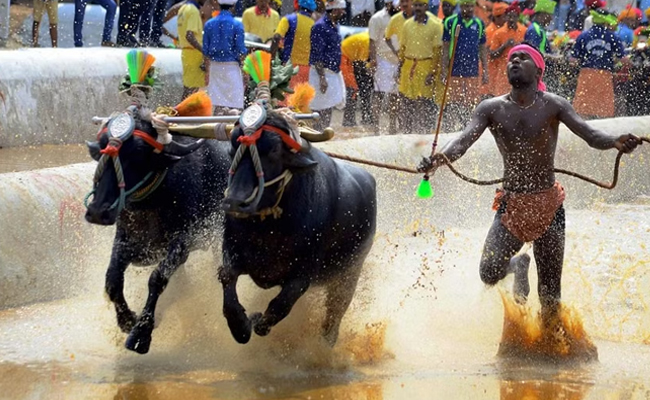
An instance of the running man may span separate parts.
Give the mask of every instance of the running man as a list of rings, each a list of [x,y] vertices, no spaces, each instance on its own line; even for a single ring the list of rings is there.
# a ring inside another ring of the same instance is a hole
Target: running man
[[[444,156],[453,162],[460,159],[489,127],[503,158],[505,181],[495,200],[497,210],[494,221],[487,235],[480,265],[480,280],[489,285],[494,285],[513,271],[515,275],[514,294],[519,303],[525,302],[529,293],[528,272],[530,257],[526,254],[515,256],[527,241],[532,243],[539,276],[538,292],[542,308],[542,318],[547,324],[558,313],[561,296],[561,282],[565,237],[564,189],[557,181],[553,171],[559,123],[563,123],[592,147],[600,150],[615,149],[628,153],[634,150],[641,141],[636,136],[627,134],[612,137],[589,126],[575,111],[566,99],[546,92],[542,77],[545,67],[542,55],[533,47],[524,44],[513,47],[509,52],[507,72],[512,91],[508,94],[485,100],[478,105],[468,125],[460,136],[446,145],[441,152],[422,161],[418,167],[419,171],[432,173],[444,163]]]

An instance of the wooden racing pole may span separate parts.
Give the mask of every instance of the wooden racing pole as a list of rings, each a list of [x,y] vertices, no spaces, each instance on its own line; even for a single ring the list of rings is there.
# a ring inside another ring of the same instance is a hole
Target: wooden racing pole
[[[452,47],[450,57],[442,99],[438,116],[434,139],[432,146],[431,157],[435,154],[438,142],[439,133],[440,133],[443,116],[446,103],[447,95],[451,79],[452,72],[460,31],[460,27],[458,24],[455,29]],[[433,191],[429,179],[429,173],[428,171],[424,174],[423,178],[418,187],[417,194],[419,198],[431,198],[433,195]]]

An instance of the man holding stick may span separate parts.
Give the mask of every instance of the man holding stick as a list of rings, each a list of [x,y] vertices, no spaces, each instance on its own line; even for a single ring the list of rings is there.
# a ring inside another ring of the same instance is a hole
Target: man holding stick
[[[424,159],[417,169],[429,175],[445,163],[459,160],[488,127],[492,133],[504,161],[504,178],[503,189],[498,190],[494,205],[496,210],[495,218],[487,236],[480,265],[480,277],[485,284],[494,285],[509,273],[515,273],[514,294],[519,303],[525,302],[529,293],[528,272],[530,257],[526,254],[516,256],[526,242],[532,242],[539,276],[538,292],[541,304],[543,321],[548,324],[559,309],[561,294],[561,279],[564,251],[565,234],[564,189],[555,179],[554,160],[560,122],[594,148],[604,150],[615,148],[626,153],[633,151],[640,143],[640,138],[628,134],[612,137],[591,127],[579,117],[566,99],[546,92],[542,77],[545,67],[541,53],[532,46],[522,44],[512,48],[508,55],[507,73],[511,88],[511,93],[481,102],[475,110],[468,125],[460,136],[446,145],[441,152]]]

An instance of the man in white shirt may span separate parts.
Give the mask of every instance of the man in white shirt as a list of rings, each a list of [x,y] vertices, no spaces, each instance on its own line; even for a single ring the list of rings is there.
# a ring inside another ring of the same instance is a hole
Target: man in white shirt
[[[379,125],[379,118],[388,107],[389,123],[389,134],[397,134],[397,117],[399,109],[399,98],[396,78],[398,71],[398,65],[399,61],[397,57],[387,44],[385,38],[385,33],[392,16],[399,11],[399,0],[386,0],[384,8],[373,15],[369,22],[370,50],[369,55],[370,65],[374,71],[374,82],[373,109],[376,114],[374,120],[376,122],[375,131],[378,135]],[[394,48],[400,48],[395,35],[392,39]]]
[[[375,4],[374,0],[350,0],[350,14],[351,19],[350,21],[350,25],[360,27],[364,27],[368,26],[368,21],[375,12]]]

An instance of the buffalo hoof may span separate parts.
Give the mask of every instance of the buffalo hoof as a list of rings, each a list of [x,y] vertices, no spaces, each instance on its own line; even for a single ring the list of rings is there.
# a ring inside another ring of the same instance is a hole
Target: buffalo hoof
[[[335,345],[338,339],[339,334],[338,330],[333,330],[331,331],[323,334],[323,339],[327,345],[332,349]]]
[[[266,321],[265,317],[260,313],[255,313],[251,316],[251,320],[255,333],[259,336],[265,336],[270,333],[271,327]]]
[[[117,315],[117,322],[120,329],[125,333],[130,333],[137,321],[137,317],[136,313],[129,310],[129,311],[121,313]]]
[[[514,275],[513,292],[515,300],[518,304],[524,304],[527,302],[527,298],[530,292],[530,288],[528,276],[529,267],[531,260],[530,256],[527,254],[522,254],[513,260],[514,266]]]
[[[125,345],[125,347],[129,350],[136,352],[140,354],[144,354],[148,353],[152,339],[151,336],[153,323],[138,323],[131,332],[127,338]]]
[[[229,328],[234,339],[240,344],[245,344],[249,342],[251,336],[252,330],[252,325],[250,319],[246,318],[244,313],[244,318],[236,321],[232,321],[231,319],[227,319]]]

